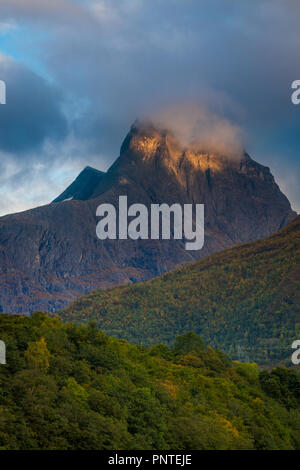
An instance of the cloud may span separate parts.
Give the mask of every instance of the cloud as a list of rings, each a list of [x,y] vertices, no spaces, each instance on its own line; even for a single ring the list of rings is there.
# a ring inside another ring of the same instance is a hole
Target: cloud
[[[80,2],[75,1],[61,0],[1,0],[1,12],[3,17],[12,17],[23,20],[25,19],[32,21],[41,20],[54,21],[58,24],[62,19],[62,22],[66,22],[67,17],[72,22],[80,17],[85,10],[81,7]]]
[[[15,21],[11,21],[7,20],[9,21],[0,22],[0,35],[5,35],[13,31],[17,28],[17,25]]]
[[[150,2],[145,0],[1,0],[1,22],[14,22],[27,28],[24,38],[10,33],[10,47],[25,64],[13,64],[16,94],[14,106],[11,110],[11,121],[19,122],[17,139],[10,135],[0,137],[0,149],[15,153],[14,158],[45,163],[49,156],[44,145],[48,136],[58,149],[71,136],[78,145],[87,164],[93,162],[100,168],[117,158],[121,142],[135,118],[169,107],[170,103],[187,102],[204,104],[214,116],[221,116],[221,120],[212,118],[205,124],[201,118],[200,134],[205,128],[206,143],[212,145],[213,134],[220,136],[218,146],[225,142],[227,147],[240,135],[239,127],[247,131],[246,149],[260,162],[273,166],[271,155],[280,155],[279,165],[285,174],[299,167],[299,110],[292,106],[290,98],[290,85],[300,74],[299,60],[300,40],[299,29],[300,3],[295,0],[255,0],[248,2],[213,0],[154,0]],[[39,91],[34,102],[30,103],[22,91],[23,77]],[[32,63],[37,63],[51,79],[51,84],[36,75],[34,80],[29,69]],[[291,179],[291,187],[286,189],[294,201],[298,189]],[[30,39],[39,38],[38,47],[30,47]],[[16,108],[16,98],[26,112]],[[76,158],[70,149],[70,158]],[[2,73],[0,59],[0,79]]]
[[[46,80],[36,74],[21,64],[8,57],[0,55],[0,78],[6,82],[6,105],[0,107],[0,150],[9,153],[18,154],[39,149],[46,140],[52,140],[59,141],[67,136],[67,122],[62,110],[63,99],[60,91],[54,86],[46,82]]]
[[[88,161],[85,155],[85,147],[70,135],[65,141],[57,143],[47,141],[40,150],[44,158],[40,158],[40,153],[24,153],[20,159],[20,155],[14,155],[3,152],[0,152],[0,216],[5,214],[18,212],[48,203],[60,194],[63,188],[67,187],[87,164],[94,166],[99,166],[104,172],[107,168],[107,164],[99,165],[99,155],[89,155]]]
[[[232,123],[226,118],[218,115],[212,112],[206,107],[193,104],[183,103],[179,103],[158,111],[148,118],[157,126],[163,129],[167,129],[172,131],[184,146],[195,144],[204,151],[213,152],[232,157],[240,157],[243,149],[242,140],[242,131],[240,127]]]

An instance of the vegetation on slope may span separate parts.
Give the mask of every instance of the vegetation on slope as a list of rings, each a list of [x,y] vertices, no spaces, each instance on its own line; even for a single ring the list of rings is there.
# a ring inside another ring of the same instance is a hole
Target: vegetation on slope
[[[231,363],[225,355],[206,346],[197,335],[190,333],[178,338],[173,349],[161,344],[150,348],[130,345],[126,341],[108,337],[93,325],[76,327],[38,313],[30,317],[0,315],[0,337],[7,344],[7,365],[0,365],[0,449],[249,449],[300,449],[300,376],[293,371],[281,368],[259,374],[256,364]]]
[[[263,364],[290,363],[292,341],[300,337],[300,243],[300,217],[297,217],[293,222],[272,237],[252,243],[245,244],[208,257],[200,261],[147,282],[108,290],[99,290],[83,297],[73,303],[59,314],[64,320],[80,323],[87,323],[94,319],[100,329],[113,336],[126,338],[129,342],[150,345],[158,342],[172,344],[176,336],[192,330],[200,335],[207,344],[225,350],[233,359],[254,361]]]

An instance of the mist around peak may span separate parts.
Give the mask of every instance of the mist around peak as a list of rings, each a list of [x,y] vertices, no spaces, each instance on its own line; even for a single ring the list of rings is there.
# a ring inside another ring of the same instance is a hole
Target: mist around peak
[[[157,110],[137,121],[134,126],[140,129],[147,133],[158,132],[165,134],[167,133],[172,134],[183,148],[193,148],[204,153],[216,154],[236,159],[243,155],[243,131],[240,126],[232,123],[228,118],[218,115],[210,110],[205,106],[187,103],[179,103]]]

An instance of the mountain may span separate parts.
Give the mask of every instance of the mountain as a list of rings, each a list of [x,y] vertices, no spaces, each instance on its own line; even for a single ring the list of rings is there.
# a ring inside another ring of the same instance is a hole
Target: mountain
[[[108,334],[124,338],[134,343],[149,345],[159,342],[172,344],[178,334],[193,331],[201,336],[207,344],[225,351],[233,359],[254,361],[264,365],[284,363],[291,366],[292,342],[300,338],[300,216],[276,234],[268,238],[229,249],[147,282],[108,290],[99,290],[81,298],[59,314],[64,320],[79,323],[87,323],[95,320],[99,328]]]
[[[101,180],[105,174],[105,173],[95,169],[89,166],[87,166],[78,176],[72,184],[68,186],[66,190],[52,202],[59,202],[72,199],[81,200],[85,200],[89,199],[92,195],[94,188]]]
[[[7,365],[0,365],[0,450],[56,449],[71,450],[152,450],[255,449],[300,449],[300,376],[294,371],[279,367],[270,372],[258,370],[256,364],[232,362],[222,352],[207,348],[199,336],[188,334],[177,338],[173,350],[161,345],[148,349],[131,345],[125,341],[107,337],[93,325],[78,327],[36,313],[32,317],[0,315],[0,337],[7,344]]]
[[[17,214],[7,215],[0,218],[0,311],[8,313],[29,313],[36,310],[57,311],[78,297],[98,288],[146,280],[238,243],[254,240],[270,235],[285,225],[296,216],[287,199],[281,192],[268,168],[252,160],[246,153],[233,157],[209,152],[200,148],[196,143],[185,147],[180,144],[172,132],[155,128],[152,124],[135,123],[125,139],[118,159],[105,174],[89,168],[85,169],[68,189],[51,204]],[[200,203],[205,204],[205,243],[203,249],[198,251],[186,251],[183,240],[112,240],[100,241],[96,236],[97,217],[96,210],[100,203],[110,203],[118,206],[119,195],[128,195],[128,204],[140,202],[148,206],[154,203]]]

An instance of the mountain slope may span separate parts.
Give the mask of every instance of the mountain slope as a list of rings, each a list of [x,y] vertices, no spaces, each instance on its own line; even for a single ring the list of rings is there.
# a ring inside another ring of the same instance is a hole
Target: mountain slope
[[[7,365],[0,365],[0,449],[18,450],[39,449],[115,450],[164,449],[190,450],[217,449],[300,449],[300,375],[282,368],[270,372],[259,372],[255,364],[231,363],[223,353],[207,348],[200,338],[192,333],[178,338],[173,350],[158,345],[149,350],[107,337],[92,325],[81,328],[35,313],[32,318],[0,315],[0,336],[7,344]]]
[[[295,217],[287,198],[282,194],[268,168],[256,163],[246,153],[234,158],[205,151],[195,145],[183,147],[171,132],[159,130],[150,125],[134,125],[123,143],[119,157],[106,174],[87,168],[78,178],[57,200],[73,198],[20,213],[0,217],[0,311],[8,313],[29,313],[36,310],[57,311],[79,296],[98,288],[146,280],[210,254],[238,243],[259,239],[275,232]],[[143,202],[147,207],[154,203],[200,203],[205,204],[205,243],[203,249],[198,251],[186,251],[182,240],[112,240],[100,241],[96,236],[96,209],[100,203],[111,203],[117,207],[119,195],[128,195],[128,204]]]
[[[109,334],[127,339],[132,342],[146,344],[153,344],[157,342],[172,343],[176,336],[185,332],[193,331],[201,335],[207,344],[224,350],[234,359],[255,361],[261,364],[270,364],[284,361],[290,365],[291,347],[292,342],[300,338],[300,216],[272,237],[240,246],[215,254],[195,263],[145,283],[94,292],[80,299],[61,312],[60,316],[67,321],[87,323],[92,320],[96,321],[99,328]]]

